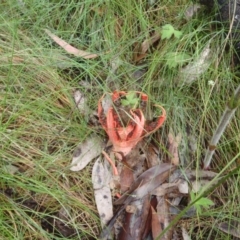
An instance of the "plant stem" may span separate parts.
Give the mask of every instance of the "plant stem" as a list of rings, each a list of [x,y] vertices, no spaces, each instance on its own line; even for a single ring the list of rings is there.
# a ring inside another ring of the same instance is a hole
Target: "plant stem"
[[[228,103],[224,112],[221,118],[218,126],[211,140],[206,153],[204,161],[204,169],[206,169],[210,166],[213,154],[214,154],[216,148],[216,144],[217,145],[227,126],[234,115],[236,110],[239,105],[240,107],[240,84],[235,91],[234,95],[232,97]]]

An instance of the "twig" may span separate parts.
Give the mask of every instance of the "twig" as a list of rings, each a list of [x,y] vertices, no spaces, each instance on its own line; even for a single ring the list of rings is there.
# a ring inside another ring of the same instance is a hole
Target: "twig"
[[[116,176],[120,175],[118,173],[118,171],[115,165],[111,159],[108,155],[103,149],[102,152],[102,153],[106,159],[110,164],[112,168],[114,175]]]
[[[236,110],[239,105],[240,107],[240,84],[235,91],[234,95],[232,97],[228,103],[224,112],[221,118],[218,126],[214,134],[213,135],[207,150],[204,161],[204,169],[210,168],[209,167],[211,163],[212,157],[215,151],[217,145],[227,126],[234,115]]]

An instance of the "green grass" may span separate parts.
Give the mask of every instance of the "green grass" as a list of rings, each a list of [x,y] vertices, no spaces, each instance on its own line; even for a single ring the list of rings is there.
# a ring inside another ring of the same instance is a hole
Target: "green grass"
[[[1,2],[0,15],[0,137],[0,196],[1,200],[0,215],[0,239],[53,239],[54,234],[41,228],[41,221],[49,216],[55,216],[63,208],[67,214],[67,222],[76,229],[77,235],[74,239],[96,239],[100,230],[100,224],[95,206],[91,178],[91,164],[83,172],[73,172],[69,170],[73,151],[78,144],[93,132],[104,134],[101,130],[91,127],[87,124],[88,116],[83,116],[78,112],[73,99],[73,91],[78,88],[86,95],[92,109],[97,109],[97,101],[103,93],[117,89],[134,91],[139,90],[148,94],[153,102],[163,105],[167,109],[168,117],[166,123],[160,132],[164,144],[170,127],[176,133],[182,133],[185,164],[193,168],[199,168],[207,145],[229,98],[239,83],[239,76],[232,66],[231,54],[224,50],[225,40],[223,30],[214,28],[214,18],[205,12],[187,22],[184,18],[184,11],[191,1],[187,0],[178,1],[164,0],[151,7],[147,1],[78,1],[74,0],[60,1],[19,1],[10,0]],[[194,239],[232,239],[215,227],[218,222],[239,218],[240,193],[239,173],[209,194],[216,203],[216,207],[187,222],[187,229]],[[190,85],[182,85],[178,75],[180,67],[174,68],[166,67],[166,53],[175,51],[184,52],[196,58],[211,38],[213,53],[209,69],[196,81]],[[239,164],[240,142],[240,115],[238,110],[235,117],[227,129],[220,142],[219,148],[214,157],[212,166],[218,173],[231,161],[225,172],[227,173]],[[133,57],[133,50],[136,43],[140,44],[149,36],[149,32],[159,31],[164,24],[172,24],[174,28],[183,32],[181,39],[160,40],[148,53],[144,61],[136,64]],[[49,38],[44,31],[46,28],[76,47],[94,53],[99,53],[99,58],[87,60],[68,55]],[[187,128],[197,141],[197,149],[194,155],[189,152]],[[140,68],[148,68],[141,80],[133,79],[132,74]],[[122,63],[115,73],[111,73],[111,66],[118,60]],[[26,201],[33,201],[38,209],[26,208]],[[11,165],[17,166],[20,170],[14,174],[8,173]],[[79,84],[80,80],[89,82],[89,90]],[[215,83],[213,88],[207,83],[212,79]],[[59,236],[54,239],[67,239]],[[67,56],[62,60],[58,59],[63,56]],[[105,82],[108,77],[111,81]],[[237,156],[236,162],[232,160]]]

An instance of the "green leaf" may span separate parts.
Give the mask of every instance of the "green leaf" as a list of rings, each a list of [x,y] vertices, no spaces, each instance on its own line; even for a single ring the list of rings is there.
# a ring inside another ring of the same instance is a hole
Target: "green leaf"
[[[166,64],[170,67],[168,68],[173,68],[181,64],[188,62],[191,58],[191,56],[185,53],[179,52],[171,52],[166,55]]]
[[[129,101],[131,101],[131,100],[136,98],[136,94],[134,92],[130,92],[126,95],[126,99]]]
[[[209,200],[211,199],[205,198],[204,197],[200,199],[194,204],[197,205],[201,206],[207,208],[208,208],[213,205],[214,205],[213,201]]]
[[[174,28],[171,24],[167,24],[163,26],[161,32],[161,37],[162,41],[164,39],[170,39],[172,36],[173,35],[177,38],[179,39],[182,35],[182,32],[174,29]]]
[[[129,101],[124,99],[123,100],[122,98],[121,103],[123,106],[128,106],[129,105]]]
[[[136,93],[134,92],[130,92],[126,95],[126,99],[122,99],[121,102],[121,104],[125,106],[129,106],[133,107],[137,105],[139,101],[140,100],[136,97]]]
[[[202,209],[205,208],[207,209],[208,208],[213,205],[214,205],[214,202],[207,198],[203,197],[201,198],[196,202],[194,204],[195,207],[199,215],[200,214],[202,213]],[[192,192],[190,192],[191,201],[193,202],[198,197]]]

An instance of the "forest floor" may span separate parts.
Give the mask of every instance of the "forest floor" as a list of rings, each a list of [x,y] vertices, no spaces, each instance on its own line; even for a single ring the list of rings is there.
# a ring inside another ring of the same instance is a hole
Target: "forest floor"
[[[76,90],[81,91],[92,110],[97,110],[98,99],[104,94],[117,90],[145,92],[154,104],[160,104],[166,109],[167,117],[165,124],[158,132],[161,136],[161,146],[162,156],[166,156],[167,137],[170,130],[176,135],[181,134],[181,145],[179,149],[180,165],[194,169],[201,169],[205,151],[229,99],[239,83],[239,73],[233,61],[233,54],[223,27],[215,22],[215,14],[202,7],[195,16],[185,17],[192,0],[133,1],[79,1],[75,0],[51,1],[8,0],[1,3],[0,14],[1,18],[0,29],[0,115],[1,119],[0,170],[0,239],[97,239],[101,229],[100,222],[94,199],[91,177],[92,162],[82,172],[74,172],[70,170],[73,152],[77,145],[93,133],[106,138],[104,131],[98,126],[92,125],[91,113],[82,114],[77,108],[73,95]],[[211,170],[222,176],[228,176],[225,181],[205,196],[215,202],[214,206],[191,218],[181,220],[191,239],[232,239],[232,235],[221,231],[217,227],[219,223],[239,219],[240,215],[240,171],[232,176],[230,171],[240,165],[240,114],[239,109],[222,136],[211,164]],[[96,58],[86,58],[68,53],[54,42],[44,30],[47,29],[78,49],[96,54]],[[204,70],[199,74],[193,64],[197,64]],[[192,69],[184,70],[187,65],[192,63]],[[203,57],[204,50],[207,56]]]

